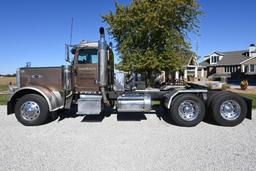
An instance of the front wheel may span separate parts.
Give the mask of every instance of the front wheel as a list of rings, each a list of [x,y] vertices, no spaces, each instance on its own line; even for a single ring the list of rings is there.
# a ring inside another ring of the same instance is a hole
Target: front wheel
[[[29,94],[20,98],[17,102],[15,106],[15,115],[18,121],[24,125],[27,126],[33,126],[40,125],[46,122],[46,121],[48,117],[49,110],[48,105],[46,101],[42,96],[35,94]]]
[[[195,126],[200,123],[203,119],[205,115],[205,106],[202,100],[197,96],[193,94],[183,94],[176,96],[171,105],[170,113],[170,118],[177,124],[181,126],[185,126],[190,127]]]

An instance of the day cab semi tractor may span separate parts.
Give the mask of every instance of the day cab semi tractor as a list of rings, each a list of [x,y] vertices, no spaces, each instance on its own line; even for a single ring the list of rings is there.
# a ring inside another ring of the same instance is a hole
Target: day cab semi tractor
[[[234,126],[239,124],[246,118],[252,119],[251,101],[237,94],[229,92],[208,90],[207,87],[199,86],[192,84],[186,86],[174,87],[170,87],[167,89],[144,90],[132,89],[127,89],[122,74],[114,74],[114,58],[111,46],[106,43],[105,38],[104,28],[100,28],[100,40],[97,42],[87,42],[83,41],[77,45],[71,45],[67,46],[68,51],[72,53],[72,60],[70,60],[68,52],[66,59],[71,65],[56,67],[29,67],[17,69],[16,80],[16,85],[10,85],[9,88],[12,93],[7,104],[7,113],[11,114],[15,113],[17,120],[24,125],[28,126],[32,126],[44,124],[50,118],[52,114],[58,111],[68,110],[76,108],[76,115],[99,115],[103,113],[105,108],[111,108],[118,113],[134,114],[143,112],[146,113],[152,111],[152,101],[159,101],[161,106],[165,109],[165,115],[172,120],[175,124],[188,127],[197,125],[207,116],[211,118],[218,124],[224,126]]]

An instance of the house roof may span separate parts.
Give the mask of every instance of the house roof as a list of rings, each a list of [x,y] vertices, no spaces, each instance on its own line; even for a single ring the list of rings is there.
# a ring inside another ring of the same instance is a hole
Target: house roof
[[[227,52],[223,52],[224,56],[223,54],[223,59],[219,61],[219,63],[217,64],[222,65],[232,65],[239,64],[244,61],[250,58],[247,55],[246,57],[246,52],[248,52],[248,50],[244,50],[242,51],[237,51]]]
[[[217,54],[223,56],[224,55],[223,52],[216,51],[209,54],[210,55],[205,56],[205,58],[209,57],[213,54]]]
[[[188,65],[196,65],[197,63],[196,58],[195,60],[195,56],[191,56],[188,62]]]
[[[255,59],[256,57],[250,57],[252,58],[247,58],[249,59],[245,60],[242,62],[240,63],[242,64],[248,61]]]
[[[246,60],[251,59],[246,55],[249,51],[247,50],[242,50],[240,51],[221,52],[213,52],[218,54],[222,56],[224,57],[215,65],[238,65],[245,61]],[[199,64],[202,66],[208,66],[210,61],[209,60],[209,56],[210,55],[206,56],[204,61]],[[213,54],[212,52],[211,54]]]
[[[209,62],[205,61],[202,62],[198,64],[201,66],[208,66],[209,64]]]

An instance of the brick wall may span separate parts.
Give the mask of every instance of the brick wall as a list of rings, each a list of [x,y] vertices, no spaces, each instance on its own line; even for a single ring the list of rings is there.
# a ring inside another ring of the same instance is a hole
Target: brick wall
[[[216,73],[219,74],[223,74],[225,72],[224,67],[216,67]]]

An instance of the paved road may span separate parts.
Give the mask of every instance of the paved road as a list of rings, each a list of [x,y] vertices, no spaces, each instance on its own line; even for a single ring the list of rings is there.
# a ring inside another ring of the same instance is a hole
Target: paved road
[[[198,126],[191,128],[184,128],[169,124],[152,114],[138,117],[128,117],[113,115],[102,120],[102,118],[97,118],[99,122],[91,122],[94,118],[85,118],[81,117],[71,118],[63,118],[39,127],[25,127],[17,122],[14,115],[6,116],[6,106],[0,106],[0,170],[85,170],[193,170],[256,170],[256,119],[250,120],[246,120],[238,126],[231,128],[218,126],[208,123],[202,122]]]

